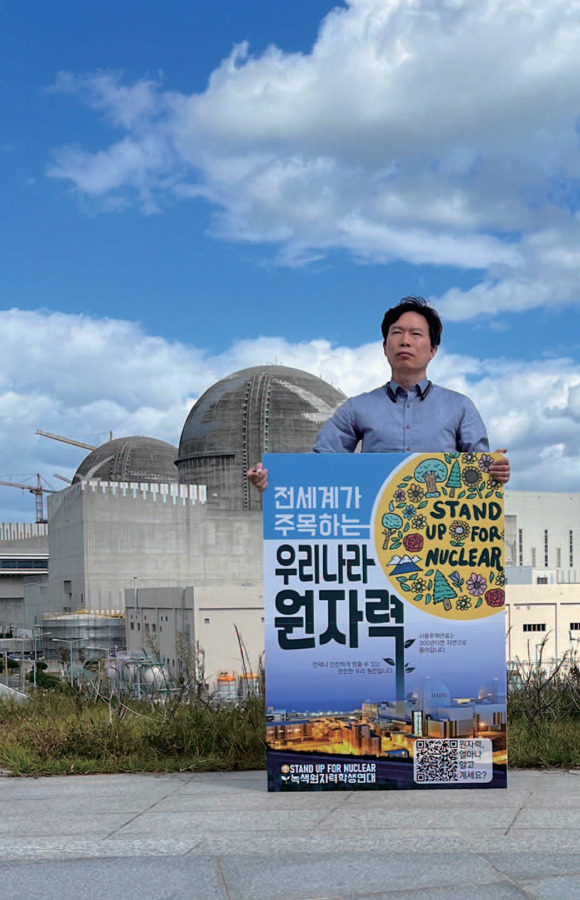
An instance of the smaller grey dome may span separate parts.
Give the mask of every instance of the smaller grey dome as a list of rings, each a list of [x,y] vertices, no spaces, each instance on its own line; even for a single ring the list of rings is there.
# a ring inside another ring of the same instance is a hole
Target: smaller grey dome
[[[156,483],[177,482],[177,471],[175,465],[177,454],[177,448],[163,441],[149,437],[131,436],[109,441],[92,451],[79,466],[73,479],[73,484],[86,480],[96,480],[110,482]]]
[[[451,693],[449,687],[443,682],[439,680],[432,680],[430,676],[427,676],[420,681],[415,689],[408,699],[417,709],[420,709],[427,713],[435,711],[438,707],[445,707],[451,705]]]

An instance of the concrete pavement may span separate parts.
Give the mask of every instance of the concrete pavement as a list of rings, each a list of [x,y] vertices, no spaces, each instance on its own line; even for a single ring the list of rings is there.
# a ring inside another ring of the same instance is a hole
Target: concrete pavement
[[[508,790],[364,792],[268,795],[265,772],[67,777],[31,779],[0,777],[0,886],[5,896],[67,900],[86,896],[93,900],[191,898],[195,900],[390,900],[524,900],[580,900],[580,772],[511,771]]]

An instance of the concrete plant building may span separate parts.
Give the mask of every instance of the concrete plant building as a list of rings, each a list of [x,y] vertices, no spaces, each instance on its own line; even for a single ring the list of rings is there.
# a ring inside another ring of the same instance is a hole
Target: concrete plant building
[[[159,642],[164,629],[162,655],[175,663],[169,667],[176,675],[175,637],[182,631],[204,651],[208,675],[223,669],[240,669],[240,652],[234,625],[239,630],[254,666],[263,650],[263,610],[261,496],[247,486],[246,469],[266,452],[309,452],[321,426],[344,399],[342,393],[315,376],[289,367],[263,366],[236,372],[209,388],[195,404],[184,425],[178,449],[159,441],[135,437],[109,442],[90,453],[77,470],[72,485],[48,498],[50,570],[48,585],[50,613],[122,611],[127,603],[128,650],[138,650],[155,636]],[[167,643],[170,630],[174,636],[172,645]]]
[[[31,627],[36,618],[41,618],[47,603],[48,571],[49,548],[48,543],[48,526],[43,523],[2,523],[0,527],[0,632],[4,633],[10,629],[12,625],[22,626],[29,622]]]

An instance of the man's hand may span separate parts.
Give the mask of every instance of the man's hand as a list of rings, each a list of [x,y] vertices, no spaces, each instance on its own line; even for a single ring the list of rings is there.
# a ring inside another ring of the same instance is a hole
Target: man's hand
[[[508,457],[501,457],[500,459],[494,460],[489,469],[489,473],[493,479],[502,484],[506,484],[509,480],[510,476],[510,463]],[[495,450],[494,452],[503,454],[507,453],[507,449],[504,448]]]
[[[261,492],[266,490],[268,483],[268,470],[263,468],[262,463],[258,463],[248,470],[246,474],[249,481]]]

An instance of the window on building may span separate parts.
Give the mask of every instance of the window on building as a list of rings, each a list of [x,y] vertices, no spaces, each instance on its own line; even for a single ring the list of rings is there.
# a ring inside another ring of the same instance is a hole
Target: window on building
[[[536,581],[537,584],[548,584],[548,577],[546,576],[537,576]]]
[[[548,531],[546,528],[544,531],[544,566],[548,568],[549,562],[549,550],[548,535]]]
[[[156,629],[156,625],[154,622],[152,625],[152,631],[155,632],[156,632],[157,628]]]
[[[519,566],[523,566],[523,529],[519,528],[518,531],[518,562]]]
[[[534,569],[536,566],[536,548],[531,548],[531,565]]]
[[[556,567],[561,569],[562,565],[562,559],[561,548],[557,548],[556,551]]]
[[[546,623],[523,623],[523,632],[546,632]]]
[[[570,623],[570,630],[573,631],[580,631],[580,622],[574,622]]]
[[[134,629],[134,622],[130,622],[130,630],[133,631]]]
[[[204,624],[210,624],[210,619],[208,618],[204,618]]]

